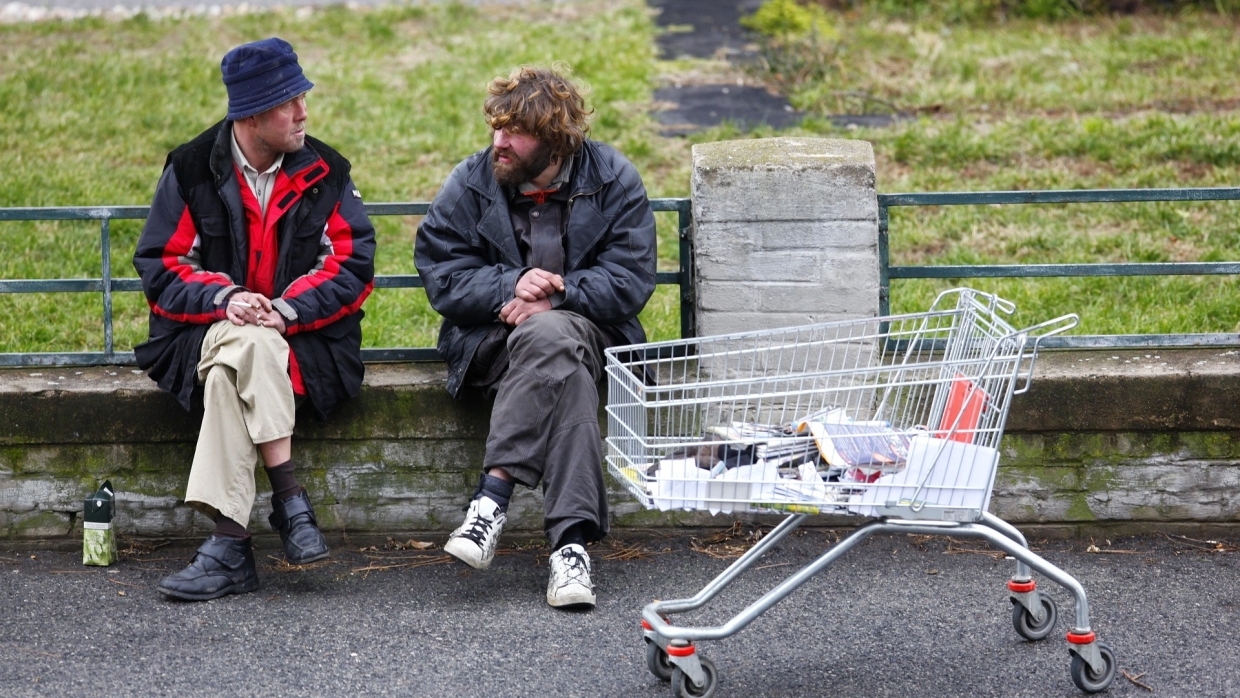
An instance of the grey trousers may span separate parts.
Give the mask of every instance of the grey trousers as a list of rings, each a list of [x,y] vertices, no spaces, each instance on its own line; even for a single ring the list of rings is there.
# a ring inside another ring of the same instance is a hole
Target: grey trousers
[[[602,470],[601,434],[598,419],[598,383],[604,374],[604,350],[609,344],[608,338],[592,321],[572,312],[552,310],[536,314],[514,329],[507,340],[510,365],[497,384],[483,466],[484,471],[501,466],[518,482],[532,488],[542,484],[544,495],[544,528],[553,548],[570,525],[581,524],[587,541],[601,539],[608,531],[607,493]]]

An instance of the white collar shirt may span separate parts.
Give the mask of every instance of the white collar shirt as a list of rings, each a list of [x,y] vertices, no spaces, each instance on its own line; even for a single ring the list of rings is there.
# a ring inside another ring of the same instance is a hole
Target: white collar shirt
[[[236,139],[235,132],[230,135],[231,140],[233,160],[242,172],[249,187],[259,204],[261,214],[265,221],[267,208],[278,172],[282,165],[284,154],[279,154],[273,164],[261,173],[249,163],[242,151]]]

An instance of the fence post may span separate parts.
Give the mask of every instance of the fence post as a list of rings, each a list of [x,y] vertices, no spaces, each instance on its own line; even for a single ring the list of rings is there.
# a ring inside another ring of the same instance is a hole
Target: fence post
[[[692,195],[697,335],[702,336],[878,315],[880,297],[878,211],[873,150],[867,141],[785,137],[699,144],[693,147]]]
[[[114,353],[114,346],[112,280],[110,234],[110,217],[104,216],[101,221],[101,261],[103,305],[104,343],[104,352],[107,359],[111,360]]]

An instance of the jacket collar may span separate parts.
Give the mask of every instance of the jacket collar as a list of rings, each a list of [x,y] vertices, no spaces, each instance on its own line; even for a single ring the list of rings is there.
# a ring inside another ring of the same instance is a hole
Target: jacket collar
[[[477,228],[478,232],[507,257],[508,263],[514,266],[523,266],[509,213],[507,200],[499,184],[495,181],[490,163],[492,148],[488,147],[475,155],[471,167],[466,176],[466,186],[476,192],[489,203],[480,206],[481,213]],[[586,140],[575,155],[577,161],[569,187],[570,201],[575,196],[594,193],[616,178],[616,173],[598,156],[594,142]],[[565,260],[574,265],[582,253],[577,253],[574,260]],[[570,214],[570,236],[573,221]],[[567,247],[565,252],[573,254]]]
[[[320,156],[307,143],[298,152],[285,154],[281,170],[291,179],[301,184],[303,189],[317,181],[327,174],[327,167]],[[225,120],[218,123],[210,158],[210,167],[218,183],[226,181],[235,174],[232,152],[232,121]],[[320,171],[306,170],[317,164],[321,164]]]

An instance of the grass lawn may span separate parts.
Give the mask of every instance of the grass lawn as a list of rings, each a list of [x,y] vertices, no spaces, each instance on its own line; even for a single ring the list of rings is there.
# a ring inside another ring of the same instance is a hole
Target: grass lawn
[[[357,11],[336,7],[299,17],[292,11],[218,19],[85,21],[0,26],[0,206],[148,204],[167,152],[222,117],[227,103],[218,68],[220,58],[232,45],[276,34],[291,41],[316,88],[309,94],[309,132],[339,148],[354,164],[354,178],[368,202],[429,200],[457,162],[490,142],[481,111],[486,82],[520,64],[568,60],[595,108],[593,136],[619,146],[640,168],[652,196],[685,195],[687,185],[688,144],[658,138],[646,113],[655,70],[652,21],[640,1],[604,1],[585,7],[553,4],[534,14],[516,6],[473,8],[456,4]],[[0,297],[0,351],[74,351],[102,349],[102,301],[98,294],[7,294]],[[0,279],[100,276],[98,224],[90,223],[0,224]],[[378,290],[367,303],[366,346],[433,346],[439,322],[421,290]],[[378,217],[378,273],[415,273],[411,250],[417,219]],[[139,293],[115,296],[116,347],[126,350],[146,337],[146,305]],[[642,318],[654,336],[679,336],[678,297],[671,287],[660,290]],[[113,222],[113,267],[115,276],[134,276],[130,261],[141,222]],[[660,214],[661,269],[677,268],[675,214]]]
[[[811,119],[807,132],[871,140],[876,151],[879,192],[1240,186],[1240,28],[1239,19],[1211,14],[1091,18],[1060,22],[1020,20],[972,25],[912,24],[871,12],[831,15],[841,38],[838,51],[816,79],[785,79],[785,87],[798,107],[819,113],[847,112],[862,106],[852,95],[861,91],[921,117],[893,128],[842,131]],[[903,208],[892,209],[890,236],[892,264],[926,264],[1223,261],[1240,259],[1240,202],[1179,204],[1120,204]],[[1017,302],[1020,325],[1068,312],[1080,312],[1082,334],[1229,332],[1240,331],[1240,296],[1234,277],[1218,276],[1090,279],[966,280],[969,285],[997,292]],[[894,280],[893,312],[923,310],[937,291],[960,281]]]
[[[310,132],[336,146],[355,163],[354,176],[368,202],[428,200],[455,163],[488,142],[480,110],[486,81],[518,64],[567,61],[591,91],[595,137],[615,144],[637,164],[652,196],[687,196],[691,143],[744,136],[725,126],[687,139],[660,138],[646,109],[659,78],[680,71],[698,75],[737,70],[707,61],[662,63],[654,59],[654,23],[638,0],[607,0],[585,4],[548,4],[539,8],[440,5],[355,11],[335,7],[300,16],[293,11],[209,19],[51,22],[0,27],[0,206],[147,204],[167,151],[221,118],[227,101],[218,77],[218,59],[234,44],[276,34],[292,41],[315,88],[310,97]],[[1240,160],[1240,20],[1211,14],[960,25],[902,21],[866,10],[831,17],[843,39],[812,80],[786,76],[782,83],[796,105],[815,114],[860,110],[853,93],[864,92],[920,117],[888,129],[840,130],[813,116],[794,133],[870,140],[876,150],[880,192],[1237,185]],[[1236,203],[894,208],[890,227],[893,264],[1240,260],[1240,205]],[[1159,279],[976,280],[969,285],[1000,292],[1018,303],[1020,325],[1071,311],[1082,314],[1081,333],[1237,331],[1240,305],[1231,277]],[[0,351],[76,351],[102,348],[101,301],[96,294],[0,295]],[[0,224],[0,279],[99,276],[97,224]],[[380,290],[367,302],[366,346],[431,346],[439,322],[420,290]],[[412,273],[413,219],[379,218],[379,273]],[[128,349],[145,337],[145,305],[139,294],[116,297],[117,349]],[[661,289],[642,317],[653,338],[675,338],[679,330],[676,291]],[[895,281],[893,311],[920,311],[946,282]],[[116,222],[114,229],[114,275],[133,276],[129,263],[140,224]],[[659,214],[661,269],[676,268],[675,214]],[[749,79],[773,79],[757,71]]]

